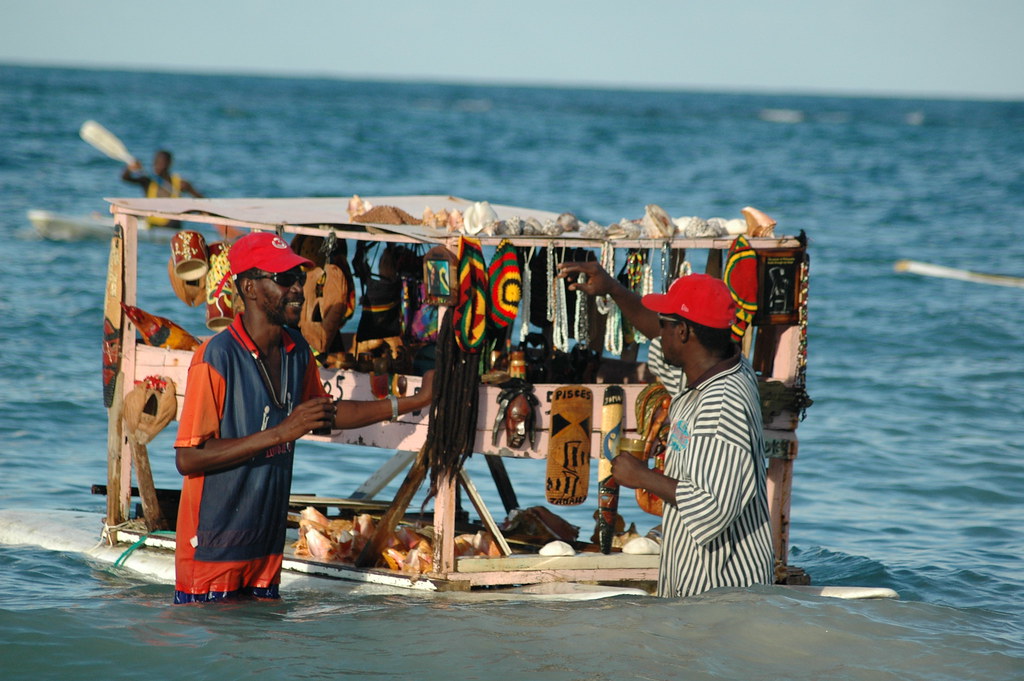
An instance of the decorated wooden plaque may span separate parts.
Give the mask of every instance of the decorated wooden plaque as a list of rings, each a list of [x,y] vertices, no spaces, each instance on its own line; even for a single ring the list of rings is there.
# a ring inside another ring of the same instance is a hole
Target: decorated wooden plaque
[[[612,475],[612,460],[618,455],[622,432],[624,392],[620,386],[613,385],[605,389],[602,408],[601,435],[602,450],[598,468],[598,527],[599,543],[602,553],[610,554],[616,526],[619,491],[619,486]]]
[[[799,312],[798,304],[800,280],[800,269],[806,255],[804,251],[797,249],[776,249],[770,250],[758,251],[758,269],[760,280],[758,287],[758,303],[754,323],[762,324],[781,325],[794,324],[798,322]]]
[[[551,405],[551,430],[546,469],[546,500],[555,505],[579,505],[587,498],[590,469],[591,423],[593,399],[591,390],[582,384],[558,387],[552,392]]]

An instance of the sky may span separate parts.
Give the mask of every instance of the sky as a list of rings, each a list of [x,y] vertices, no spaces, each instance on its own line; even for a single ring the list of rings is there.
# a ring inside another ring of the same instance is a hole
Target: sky
[[[137,0],[0,0],[0,64],[88,67],[214,73],[329,76],[352,79],[716,91],[942,97],[1024,100],[1024,0],[332,0],[174,0],[160,4]]]

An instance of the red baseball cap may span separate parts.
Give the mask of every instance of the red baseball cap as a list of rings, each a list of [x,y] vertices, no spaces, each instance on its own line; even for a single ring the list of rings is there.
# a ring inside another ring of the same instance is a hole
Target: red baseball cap
[[[242,237],[231,246],[228,252],[228,258],[232,274],[237,275],[252,268],[256,268],[273,273],[283,272],[298,266],[313,266],[311,261],[296,254],[280,236],[271,232],[252,232]]]
[[[676,279],[665,294],[650,294],[643,296],[642,302],[645,307],[661,314],[676,315],[703,326],[722,329],[731,327],[735,318],[737,306],[727,286],[723,281],[706,274],[693,274]]]

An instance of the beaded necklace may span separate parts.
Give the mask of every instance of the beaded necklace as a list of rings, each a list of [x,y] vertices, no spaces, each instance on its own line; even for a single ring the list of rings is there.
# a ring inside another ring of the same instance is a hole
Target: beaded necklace
[[[621,356],[623,349],[623,335],[621,311],[618,306],[613,304],[610,295],[596,297],[595,302],[598,312],[606,317],[604,343],[604,348],[611,354]],[[614,276],[615,266],[615,253],[609,241],[604,241],[601,248],[601,266],[610,276]]]
[[[584,291],[577,289],[576,294],[575,321],[575,336],[578,345],[582,348],[586,348],[590,345],[589,328],[589,323],[587,301],[587,295]],[[577,281],[582,284],[586,282],[587,278],[585,274],[580,274]]]
[[[549,284],[553,290],[553,295],[548,298],[552,300],[553,325],[552,345],[554,349],[564,352],[569,352],[569,337],[566,282],[564,278],[554,278],[554,268],[553,257],[549,254]],[[564,246],[561,259],[564,260]],[[553,247],[549,251],[554,251]]]

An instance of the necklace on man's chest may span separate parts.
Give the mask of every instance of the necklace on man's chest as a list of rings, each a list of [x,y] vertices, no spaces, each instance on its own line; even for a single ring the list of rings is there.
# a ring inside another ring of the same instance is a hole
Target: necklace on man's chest
[[[275,407],[282,410],[286,409],[286,393],[284,385],[285,383],[283,373],[280,377],[281,391],[280,399],[274,388],[268,369],[264,361],[262,353],[256,350],[250,353],[255,361],[261,377],[271,401]]]

